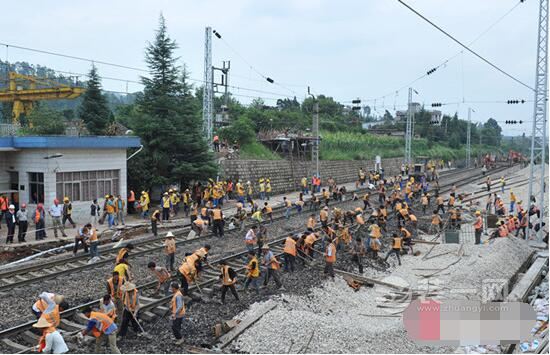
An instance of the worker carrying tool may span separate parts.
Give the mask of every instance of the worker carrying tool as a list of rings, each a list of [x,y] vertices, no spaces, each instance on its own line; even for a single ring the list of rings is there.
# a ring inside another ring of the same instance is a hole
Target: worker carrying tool
[[[115,305],[118,319],[121,319],[123,308],[123,300],[122,302],[123,293],[121,287],[125,282],[125,278],[120,276],[118,272],[114,271],[111,278],[108,279],[106,283],[107,292],[110,296]]]
[[[268,245],[264,245],[262,248],[263,258],[263,265],[266,269],[263,287],[267,287],[269,281],[272,277],[276,284],[278,289],[282,289],[282,284],[279,277],[278,272],[280,268],[279,262],[276,258],[273,253],[270,249]]]
[[[479,211],[476,211],[476,221],[474,222],[475,238],[475,244],[481,244],[481,235],[483,232],[483,218],[481,218],[481,211],[477,210]]]
[[[39,296],[39,300],[34,303],[32,307],[32,310],[37,319],[44,318],[55,327],[59,326],[60,322],[60,312],[69,308],[68,304],[65,300],[65,297],[62,295],[51,293],[46,292],[42,292]]]
[[[157,279],[158,283],[154,293],[154,295],[158,295],[158,294],[162,286],[165,296],[169,296],[171,274],[165,267],[157,266],[155,262],[152,261],[148,263],[148,268],[154,275]]]
[[[286,272],[291,271],[289,272],[294,272],[295,268],[295,260],[297,251],[296,248],[296,242],[298,238],[297,236],[288,235],[284,242],[284,271]]]
[[[37,328],[41,333],[37,346],[33,347],[33,350],[37,352],[44,353],[60,354],[67,353],[69,349],[68,348],[61,334],[52,323],[48,322],[45,318],[39,318],[37,322],[32,325],[32,327]]]
[[[220,268],[220,273],[219,277],[222,281],[221,294],[221,303],[225,305],[225,297],[228,290],[230,290],[236,300],[239,301],[239,297],[235,287],[235,283],[237,282],[237,274],[230,266],[229,267],[224,259],[219,262]]]
[[[83,337],[90,333],[96,338],[95,345],[95,354],[103,353],[101,347],[103,342],[107,339],[111,353],[116,354],[121,354],[121,353],[117,346],[117,331],[118,327],[110,317],[104,313],[92,311],[91,307],[87,306],[81,311],[88,320],[86,329],[82,330],[81,335]]]
[[[124,308],[122,316],[122,321],[120,330],[119,335],[122,339],[125,337],[128,330],[129,325],[131,324],[134,331],[138,336],[138,337],[142,335],[142,331],[137,319],[137,316],[140,306],[138,289],[137,289],[135,284],[131,282],[127,282],[120,287],[123,293],[123,304]]]
[[[254,251],[248,251],[247,256],[248,262],[246,266],[247,271],[246,275],[246,279],[244,285],[244,290],[246,290],[251,283],[254,287],[257,296],[259,296],[259,284],[260,268],[258,260]]]
[[[399,265],[401,265],[401,261],[400,256],[402,245],[402,240],[403,238],[396,233],[392,233],[392,248],[388,252],[384,260],[386,263],[389,257],[389,256],[393,254],[396,255]]]

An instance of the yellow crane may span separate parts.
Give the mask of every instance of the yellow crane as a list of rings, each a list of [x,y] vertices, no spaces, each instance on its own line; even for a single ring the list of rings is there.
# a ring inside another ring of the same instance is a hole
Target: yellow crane
[[[14,124],[18,124],[20,116],[23,112],[27,116],[31,112],[35,101],[47,100],[70,99],[76,98],[84,93],[85,89],[80,87],[75,87],[59,83],[47,78],[40,78],[33,76],[25,75],[14,72],[9,72],[8,90],[0,90],[0,102],[13,102],[12,115],[12,120]]]

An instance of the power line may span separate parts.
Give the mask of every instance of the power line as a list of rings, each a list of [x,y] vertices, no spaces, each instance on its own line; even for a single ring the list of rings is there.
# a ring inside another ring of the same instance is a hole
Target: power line
[[[464,44],[449,33],[440,27],[417,11],[407,4],[402,0],[397,1],[406,7],[418,16],[427,22],[435,28],[444,34],[455,42],[474,55],[498,71],[525,87],[533,91],[534,89],[520,80],[516,78],[488,60]]]
[[[378,100],[391,95],[398,95],[398,93],[414,84],[418,81],[432,74],[436,71],[445,66],[451,61],[460,55],[465,51],[461,50],[456,53],[450,57],[444,60],[438,65],[432,68],[425,73],[413,80],[403,85],[398,89],[390,92],[382,96],[376,98],[368,99],[363,99],[363,101],[371,101]],[[492,29],[512,12],[521,4],[525,1],[520,0],[511,8],[490,25],[468,44],[469,47],[475,43]]]

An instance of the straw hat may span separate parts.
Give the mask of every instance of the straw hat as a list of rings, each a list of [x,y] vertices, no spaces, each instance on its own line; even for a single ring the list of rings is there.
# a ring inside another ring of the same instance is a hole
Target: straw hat
[[[65,297],[62,295],[55,294],[53,298],[54,302],[57,304],[59,304],[65,300]]]
[[[270,249],[268,245],[263,245],[261,249],[264,250],[269,250]]]
[[[130,282],[127,282],[123,284],[120,289],[124,292],[132,291],[136,289],[136,285],[134,283]]]
[[[166,235],[166,238],[173,238],[175,237],[173,233],[169,231]]]
[[[481,213],[478,209],[475,213],[475,215],[481,215]]]
[[[38,321],[32,325],[33,327],[38,328],[47,328],[52,326],[52,324],[47,321],[44,317],[40,317]]]

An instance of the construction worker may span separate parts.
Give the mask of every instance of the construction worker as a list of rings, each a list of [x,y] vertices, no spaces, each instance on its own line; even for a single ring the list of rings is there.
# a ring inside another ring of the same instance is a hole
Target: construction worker
[[[63,201],[62,222],[64,228],[65,226],[65,222],[68,220],[71,224],[73,228],[76,228],[76,225],[72,219],[72,205],[68,197],[64,197]]]
[[[134,249],[134,247],[132,243],[128,243],[125,247],[121,248],[118,253],[116,258],[115,259],[115,265],[117,264],[124,259],[125,260],[129,259],[130,251]]]
[[[26,242],[25,237],[26,239],[26,234],[28,227],[28,215],[26,207],[27,207],[25,203],[23,203],[20,207],[19,211],[17,211],[16,216],[17,223],[19,228],[18,229],[18,243],[22,243]]]
[[[90,258],[99,257],[99,248],[98,250],[99,243],[99,239],[97,234],[97,230],[89,223],[85,225],[85,228],[87,228],[89,237],[88,240],[89,245],[90,249]]]
[[[355,242],[351,250],[351,254],[352,256],[351,261],[356,264],[357,264],[358,268],[360,274],[363,274],[364,270],[363,267],[362,258],[366,253],[366,251],[362,241],[360,237],[358,237],[360,236],[356,237]]]
[[[237,195],[237,201],[243,204],[244,206],[245,200],[244,201],[245,190],[243,184],[239,181],[237,181],[236,186],[235,184]]]
[[[368,240],[367,238],[367,242],[373,258],[376,259],[378,258],[378,252],[380,249],[381,245],[380,238],[381,238],[380,227],[376,224],[372,224],[369,228],[370,234]]]
[[[168,192],[164,192],[161,200],[162,214],[162,220],[165,221],[169,220],[170,215],[170,211],[172,207],[172,203]]]
[[[300,186],[301,186],[301,190],[303,194],[307,194],[309,193],[308,186],[308,182],[307,177],[303,176],[301,179]]]
[[[113,272],[117,272],[119,275],[119,277],[123,278],[128,281],[133,279],[131,274],[130,271],[130,266],[127,261],[126,259],[123,259],[114,267]]]
[[[334,278],[334,271],[333,266],[336,261],[336,247],[334,243],[334,240],[331,238],[325,250],[324,257],[325,255],[325,262],[324,275],[327,275],[333,278]]]
[[[448,210],[450,222],[451,229],[452,228],[454,229],[458,227],[457,221],[458,219],[458,214],[456,209],[452,207]]]
[[[129,190],[129,192],[127,200],[128,203],[127,208],[127,213],[130,214],[130,215],[134,213],[136,200],[134,191],[133,190]]]
[[[475,244],[481,244],[481,235],[483,232],[483,220],[481,217],[481,211],[477,210],[475,214],[476,216],[476,221],[474,222],[475,238]]]
[[[88,251],[88,241],[90,237],[90,232],[87,226],[86,225],[81,228],[79,228],[79,229],[76,236],[75,237],[73,251],[73,256],[76,256],[77,251],[78,253],[79,245],[82,244],[83,245],[84,251],[86,254]]]
[[[289,220],[290,218],[291,211],[292,205],[292,203],[288,200],[286,196],[284,197],[283,198],[283,203],[285,210],[285,211],[284,215],[286,220]]]
[[[319,238],[317,233],[310,232],[305,238],[304,241],[304,251],[306,255],[313,259],[314,257],[314,245],[317,241]]]
[[[172,212],[174,216],[178,216],[177,215],[179,211],[180,196],[178,191],[170,189],[169,191],[171,202],[172,208]]]
[[[326,227],[328,226],[329,216],[329,209],[326,205],[320,212],[319,218],[321,223],[322,227]]]
[[[105,294],[99,303],[99,307],[100,311],[108,316],[114,321],[116,321],[117,314],[117,310],[116,306],[113,302],[111,297],[109,294]]]
[[[516,222],[515,222],[513,214],[509,214],[508,218],[506,222],[506,227],[507,225],[508,232],[513,234],[515,232],[516,228]]]
[[[115,219],[116,213],[116,207],[114,199],[114,196],[110,195],[109,195],[105,198],[107,198],[104,211],[107,213],[107,216],[109,228],[113,228]]]
[[[167,269],[171,271],[174,271],[175,256],[176,248],[175,238],[172,232],[168,232],[166,236],[166,238],[164,242],[165,264]]]
[[[213,228],[213,232],[216,237],[224,237],[224,218],[222,210],[220,205],[217,205],[212,211]]]
[[[510,190],[510,213],[512,213],[514,212],[514,208],[517,200],[517,198],[512,190],[511,192]]]
[[[499,221],[497,224],[498,226],[498,233],[499,237],[507,237],[508,235],[508,229],[506,225],[503,221]]]
[[[220,274],[219,278],[222,280],[221,295],[221,300],[222,304],[225,304],[225,297],[228,289],[230,290],[234,297],[236,301],[239,301],[239,297],[235,287],[235,283],[237,282],[237,274],[230,266],[229,267],[224,259],[219,262],[220,268]]]
[[[429,231],[431,234],[435,232],[439,233],[441,230],[441,226],[442,222],[441,218],[438,213],[438,210],[434,210],[433,212],[430,226]]]
[[[117,330],[118,328],[114,321],[106,314],[92,311],[91,307],[87,306],[82,312],[87,319],[88,317],[88,322],[86,328],[81,333],[83,337],[90,333],[96,338],[95,347],[95,353],[100,354],[102,351],[101,346],[106,337],[107,339],[111,353],[116,354],[121,354],[121,353],[117,346]]]
[[[119,194],[115,200],[115,209],[117,225],[121,224],[125,225],[124,217],[124,213],[125,203],[120,194]]]
[[[296,248],[296,240],[299,238],[288,235],[284,242],[284,269],[285,273],[289,271],[294,272],[295,268],[295,260],[297,251]]]
[[[412,245],[413,246],[414,245],[412,239],[412,233],[405,228],[406,227],[402,227],[398,230],[400,230],[403,243],[405,245],[409,247],[411,255],[414,253]]]
[[[402,237],[395,233],[393,233],[392,236],[392,248],[388,252],[384,260],[386,263],[390,255],[395,254],[397,258],[399,265],[401,265],[401,261],[400,256],[402,244]]]
[[[186,217],[189,216],[190,209],[192,202],[191,194],[189,189],[186,189],[183,194],[182,193],[181,199],[183,203],[184,213]]]
[[[501,193],[504,193],[505,186],[506,184],[505,177],[503,176],[501,176],[500,181],[501,189]]]
[[[204,233],[202,232],[206,232],[208,228],[208,221],[200,216],[199,214],[199,217],[193,221],[192,226],[192,228],[198,236],[200,236]]]
[[[519,237],[519,232],[522,231],[523,233],[522,237],[523,239],[527,239],[527,228],[529,224],[529,220],[528,211],[526,210],[520,210],[522,211],[518,211],[519,227],[516,231],[516,237]],[[518,206],[519,208],[519,203]]]
[[[252,200],[253,193],[254,191],[252,184],[250,181],[247,181],[246,184],[246,201],[250,203]]]
[[[15,207],[12,203],[12,205],[9,205],[8,211],[4,213],[4,215],[7,225],[8,232],[7,235],[6,243],[13,243],[13,239],[15,234],[16,222],[17,222],[16,217]]]
[[[436,212],[437,214],[441,209],[441,211],[444,215],[445,212],[444,207],[444,200],[442,196],[440,195],[438,195],[436,199],[436,203],[437,207]]]
[[[188,295],[188,290],[189,284],[195,280],[197,273],[195,262],[198,258],[198,256],[194,256],[192,255],[186,254],[186,256],[183,260],[182,263],[178,269],[178,276],[181,281],[181,286],[183,289],[182,291],[184,295]]]
[[[262,178],[260,178],[258,182],[259,182],[259,190],[260,196],[259,196],[261,200],[265,200],[265,180],[262,176]]]
[[[315,214],[311,214],[308,220],[306,225],[307,229],[309,232],[313,232],[317,222],[316,221]]]
[[[301,215],[303,208],[303,207],[305,203],[303,200],[303,195],[301,192],[298,199],[294,204],[296,207],[298,215]]]
[[[264,206],[262,210],[262,213],[268,217],[270,221],[270,224],[274,223],[273,222],[273,211],[272,207],[267,203],[269,202],[264,202]]]
[[[245,244],[248,251],[254,251],[254,249],[257,243],[257,235],[256,237],[257,226],[253,225],[250,229],[245,236]]]
[[[247,254],[248,262],[246,267],[247,271],[246,278],[244,285],[244,290],[246,290],[251,283],[254,288],[257,296],[259,293],[259,284],[260,268],[257,257],[253,251],[249,251]]]
[[[273,278],[279,290],[283,286],[279,278],[278,271],[280,269],[280,265],[273,253],[270,249],[268,245],[264,245],[262,248],[263,258],[263,264],[266,270],[263,287],[267,287],[270,278]]]
[[[363,197],[363,203],[364,205],[363,210],[367,210],[366,209],[371,207],[369,200],[370,196],[369,192],[368,194],[367,192]]]
[[[145,218],[149,215],[149,209],[150,199],[148,194],[146,191],[142,191],[141,194],[139,204],[140,208],[141,206],[142,214],[142,218],[146,219]]]
[[[123,294],[123,304],[124,308],[122,316],[122,321],[120,330],[119,335],[122,339],[125,337],[128,330],[129,323],[131,324],[134,331],[138,336],[142,336],[142,331],[138,323],[137,316],[140,307],[139,296],[138,291],[135,284],[131,282],[126,282],[121,287]]]
[[[154,236],[157,237],[158,235],[158,223],[161,223],[160,219],[161,217],[161,212],[157,209],[151,214],[150,218],[151,222],[151,230]]]
[[[183,294],[181,293],[180,286],[177,282],[171,282],[171,290],[173,294],[171,301],[171,308],[172,330],[174,335],[176,339],[176,345],[181,345],[184,341],[183,337],[181,333],[182,323],[186,311]]]
[[[170,285],[170,280],[171,276],[169,271],[165,267],[157,266],[155,262],[150,261],[147,266],[150,271],[154,274],[157,279],[158,283],[153,295],[157,295],[162,287],[166,297],[169,295]]]
[[[41,337],[39,338],[38,345],[32,348],[36,352],[45,353],[60,354],[67,353],[69,349],[68,348],[61,334],[54,325],[49,322],[44,318],[40,318],[37,322],[32,325],[33,328],[37,328],[41,333]]]
[[[52,293],[42,292],[39,296],[39,300],[34,303],[32,307],[32,310],[37,319],[42,317],[44,318],[55,327],[59,326],[60,322],[60,312],[69,308],[68,304],[65,300],[64,296]]]
[[[421,198],[421,200],[422,210],[424,215],[426,214],[426,210],[429,205],[429,203],[428,198],[426,193],[424,193]]]
[[[123,309],[123,305],[122,298],[123,294],[121,288],[125,282],[125,278],[120,276],[118,272],[113,272],[112,277],[107,280],[106,284],[107,292],[110,296],[115,305],[118,319],[121,319]]]
[[[65,233],[63,225],[61,221],[62,216],[63,212],[63,206],[59,205],[59,201],[58,199],[54,199],[54,203],[53,204],[49,209],[49,213],[52,218],[55,238],[58,238],[58,229],[60,230],[63,237],[68,237]]]
[[[324,189],[322,189],[322,196],[325,203],[325,207],[328,207],[329,205],[330,196],[330,192],[328,190]]]

